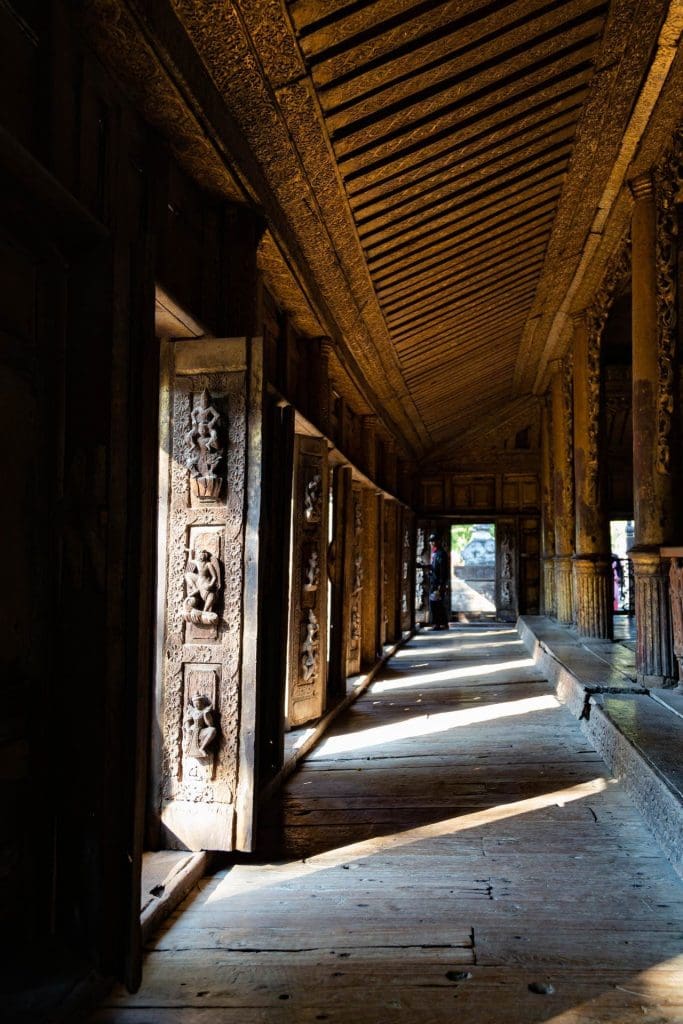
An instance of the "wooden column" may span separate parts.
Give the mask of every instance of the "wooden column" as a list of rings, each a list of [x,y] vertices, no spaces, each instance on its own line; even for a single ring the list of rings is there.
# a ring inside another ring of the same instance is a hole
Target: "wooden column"
[[[603,323],[584,313],[574,318],[573,364],[574,368],[574,465],[576,512],[574,579],[576,625],[581,636],[608,638],[612,636],[612,589],[609,530],[602,494],[600,410],[601,377],[600,368],[600,337]]]
[[[660,365],[663,356],[658,321],[657,243],[657,211],[651,176],[645,175],[631,183],[634,200],[632,219],[632,392],[635,544],[629,552],[634,571],[637,642],[636,647],[636,667],[638,681],[646,685],[666,685],[673,682],[675,671],[672,652],[667,569],[660,556],[660,545],[673,541],[674,513],[672,474],[660,450],[659,416],[661,405],[673,404],[673,371],[666,394],[660,392]]]
[[[414,589],[415,560],[413,556],[414,542],[414,514],[408,509],[402,506],[400,519],[401,527],[401,576],[400,599],[400,622],[399,637],[405,632],[409,632],[413,627],[414,603]]]
[[[333,486],[333,501],[334,519],[332,540],[328,562],[328,570],[331,582],[330,646],[327,705],[331,707],[346,695],[347,648],[352,600],[353,560],[352,556],[353,540],[353,511],[352,472],[350,466],[338,466],[334,469]]]
[[[546,393],[541,409],[541,476],[542,510],[541,552],[543,569],[543,583],[542,610],[545,615],[555,616],[555,589],[554,568],[555,546],[552,465],[552,452],[551,393]]]
[[[382,519],[381,510],[382,498],[372,489],[364,488],[362,494],[362,509],[363,529],[362,535],[363,565],[363,583],[361,595],[361,661],[364,668],[374,665],[381,650],[380,634],[381,582]]]
[[[673,647],[678,666],[678,691],[683,693],[683,547],[671,547],[660,550],[663,558],[670,561],[669,578],[669,592],[673,633]]]
[[[573,422],[572,381],[570,365],[566,361],[557,363],[551,382],[552,470],[554,545],[554,567],[553,572],[554,594],[554,613],[560,623],[568,624],[574,621],[574,610],[572,560],[574,552],[575,516],[573,470]]]
[[[385,533],[384,540],[384,615],[386,624],[384,641],[388,643],[395,643],[400,637],[400,593],[401,553],[399,549],[400,539],[399,509],[395,501],[384,499],[384,508]]]

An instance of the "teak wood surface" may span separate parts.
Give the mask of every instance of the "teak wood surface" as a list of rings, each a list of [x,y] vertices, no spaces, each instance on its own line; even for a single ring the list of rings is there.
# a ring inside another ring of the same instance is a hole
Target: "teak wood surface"
[[[357,1024],[466,1021],[476,1024],[632,1024],[672,1024],[683,1021],[683,889],[629,799],[526,655],[515,629],[501,623],[418,635],[401,650],[304,763],[262,817],[261,860],[235,864],[206,879],[169,922],[147,953],[142,990],[132,997],[118,988],[92,1024],[211,1024],[215,1022],[353,1022]]]

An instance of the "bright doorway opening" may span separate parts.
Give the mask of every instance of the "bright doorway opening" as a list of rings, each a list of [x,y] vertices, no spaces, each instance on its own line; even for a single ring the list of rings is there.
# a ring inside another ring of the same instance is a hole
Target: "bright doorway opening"
[[[451,525],[450,531],[451,549],[451,613],[457,616],[464,615],[469,621],[473,618],[493,618],[496,612],[496,544],[494,523],[460,523]]]

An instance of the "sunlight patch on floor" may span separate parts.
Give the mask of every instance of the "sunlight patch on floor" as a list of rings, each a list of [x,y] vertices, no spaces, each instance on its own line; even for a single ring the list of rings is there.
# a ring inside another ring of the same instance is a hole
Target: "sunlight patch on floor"
[[[575,1024],[576,1020],[593,1021],[597,1024],[603,1019],[615,1020],[613,1013],[615,992],[633,996],[633,1009],[641,1012],[644,1024],[663,1024],[675,1020],[683,1020],[683,1016],[673,1018],[670,1010],[679,1006],[682,1001],[679,993],[683,990],[683,955],[671,959],[658,962],[645,970],[624,979],[622,983],[610,985],[608,989],[591,1000],[576,1004],[560,1013],[546,1019],[545,1024]],[[601,1011],[604,1007],[606,1012],[604,1019]]]
[[[415,843],[446,838],[467,831],[487,826],[509,819],[554,807],[561,807],[602,792],[615,781],[597,777],[588,781],[529,798],[457,816],[407,830],[347,845],[304,859],[265,868],[258,865],[240,865],[233,868],[206,899],[205,903],[217,903],[248,891],[255,891],[301,879],[315,872],[349,865],[373,856],[387,854]]]
[[[517,700],[424,715],[356,732],[330,737],[322,742],[315,751],[314,757],[319,754],[325,757],[412,738],[423,737],[461,727],[547,710],[560,708],[561,704],[553,694]]]
[[[398,680],[376,681],[371,688],[371,693],[377,694],[414,686],[423,686],[438,682],[451,682],[461,679],[468,679],[475,683],[480,676],[526,668],[533,668],[535,663],[533,658],[517,658],[507,661],[497,661],[491,664],[470,665],[415,675],[407,675],[404,679]]]

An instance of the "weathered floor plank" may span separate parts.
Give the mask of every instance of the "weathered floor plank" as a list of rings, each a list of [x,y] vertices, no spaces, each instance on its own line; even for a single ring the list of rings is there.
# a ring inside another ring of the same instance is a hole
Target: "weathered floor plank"
[[[481,630],[465,627],[412,640],[310,756],[263,818],[263,862],[237,864],[204,881],[198,893],[173,915],[147,955],[143,988],[132,997],[119,988],[93,1019],[93,1024],[306,1024],[313,1021],[364,1024],[471,1022],[475,1024],[683,1024],[683,889],[628,798],[587,744],[575,721],[531,665],[513,630],[499,626]]]

